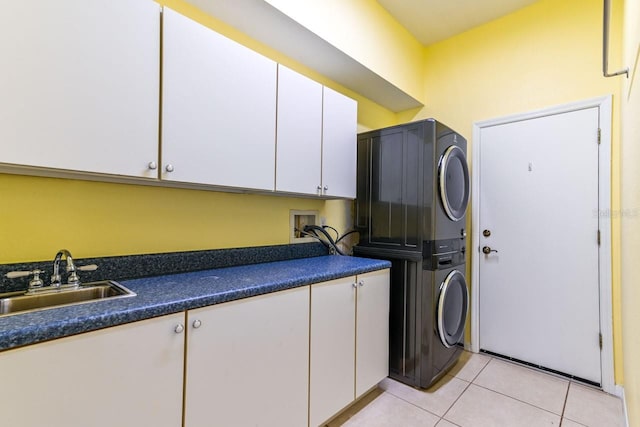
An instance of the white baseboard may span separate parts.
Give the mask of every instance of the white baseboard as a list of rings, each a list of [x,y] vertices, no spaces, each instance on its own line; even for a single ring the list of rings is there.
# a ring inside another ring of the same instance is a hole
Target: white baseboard
[[[625,427],[629,427],[629,421],[627,409],[627,404],[624,389],[624,387],[619,385],[615,385],[615,389],[614,393],[617,397],[621,398],[623,406],[623,424]]]

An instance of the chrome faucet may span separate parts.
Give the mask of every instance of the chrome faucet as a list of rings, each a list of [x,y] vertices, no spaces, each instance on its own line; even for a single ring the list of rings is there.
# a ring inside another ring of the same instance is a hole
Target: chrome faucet
[[[57,288],[61,287],[61,276],[59,270],[59,265],[62,258],[64,256],[66,260],[66,269],[67,273],[69,273],[67,281],[68,285],[77,286],[81,283],[76,272],[76,268],[73,262],[72,256],[70,252],[65,249],[61,249],[56,255],[54,259],[53,266],[53,273],[51,277],[51,286]]]
[[[33,278],[29,282],[29,286],[26,292],[27,295],[65,291],[68,290],[76,290],[81,284],[77,271],[95,271],[99,267],[95,264],[75,266],[71,253],[65,249],[61,249],[56,255],[53,262],[53,273],[51,277],[51,285],[45,286],[39,275],[45,272],[38,269],[31,271],[14,271],[6,273],[5,277],[11,279],[23,277],[27,277],[33,275]],[[63,257],[66,259],[66,270],[68,274],[67,283],[63,285],[61,282],[60,263]]]

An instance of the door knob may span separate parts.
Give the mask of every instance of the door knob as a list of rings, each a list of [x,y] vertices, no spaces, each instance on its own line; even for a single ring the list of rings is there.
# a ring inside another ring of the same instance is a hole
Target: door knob
[[[490,254],[491,252],[495,252],[497,253],[499,251],[490,248],[489,246],[485,246],[482,248],[482,252],[485,254]]]

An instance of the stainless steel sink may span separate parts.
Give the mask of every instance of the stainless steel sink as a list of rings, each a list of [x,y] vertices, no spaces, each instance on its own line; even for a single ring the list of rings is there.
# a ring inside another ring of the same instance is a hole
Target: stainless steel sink
[[[23,313],[31,311],[42,310],[56,307],[86,303],[135,296],[136,294],[130,290],[116,282],[112,281],[102,281],[83,284],[76,288],[68,289],[60,289],[44,290],[31,294],[26,294],[23,292],[16,292],[0,294],[0,316]]]

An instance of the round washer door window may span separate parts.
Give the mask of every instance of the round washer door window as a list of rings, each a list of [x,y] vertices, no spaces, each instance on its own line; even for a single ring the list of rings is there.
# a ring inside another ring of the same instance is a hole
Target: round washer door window
[[[440,339],[445,347],[449,348],[458,343],[461,339],[464,333],[464,329],[467,316],[468,304],[468,293],[466,281],[464,276],[459,270],[452,270],[446,277],[440,286],[437,310],[437,326]]]
[[[464,216],[467,208],[469,197],[469,173],[465,155],[461,148],[457,146],[451,146],[446,149],[439,162],[439,181],[440,195],[443,207],[448,217],[454,221],[460,221]]]

